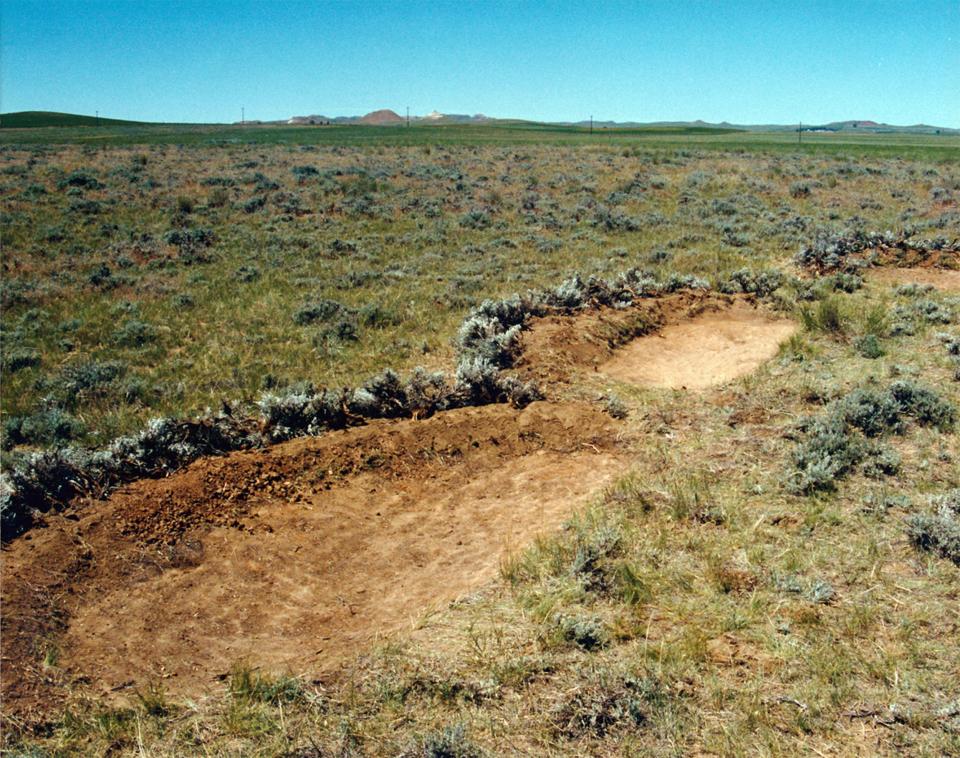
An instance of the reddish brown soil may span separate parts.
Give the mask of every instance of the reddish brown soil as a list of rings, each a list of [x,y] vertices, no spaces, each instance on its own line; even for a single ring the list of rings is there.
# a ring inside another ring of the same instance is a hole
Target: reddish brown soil
[[[3,710],[22,718],[42,718],[64,693],[66,685],[88,684],[100,695],[160,679],[170,693],[195,695],[214,685],[235,661],[247,658],[270,668],[312,672],[327,670],[377,637],[408,626],[430,607],[447,603],[492,578],[503,555],[528,543],[539,532],[552,530],[619,470],[615,423],[595,408],[581,404],[537,403],[520,412],[505,405],[463,409],[421,421],[377,422],[361,428],[293,441],[270,449],[202,460],[167,479],[135,482],[102,503],[80,503],[9,545],[4,554]],[[45,669],[41,661],[48,642],[61,651],[57,668]]]
[[[168,478],[131,483],[103,501],[80,500],[3,549],[2,689],[4,714],[29,722],[49,718],[72,690],[110,695],[160,681],[171,694],[196,696],[218,685],[218,677],[243,658],[269,669],[307,673],[333,670],[379,637],[404,629],[429,610],[474,590],[493,577],[503,556],[529,543],[536,534],[553,530],[624,468],[621,427],[594,405],[559,400],[571,381],[598,368],[634,337],[705,314],[734,310],[742,318],[766,319],[745,299],[686,293],[647,301],[627,310],[602,309],[577,316],[538,319],[525,334],[520,374],[539,380],[553,399],[519,411],[506,405],[461,409],[423,420],[384,421],[259,450],[201,460]]]
[[[953,250],[926,250],[897,245],[889,246],[882,245],[875,248],[867,249],[849,256],[850,261],[868,262],[867,273],[879,270],[900,268],[909,269],[934,269],[954,271],[960,270],[960,252]]]
[[[872,251],[876,256],[874,262],[875,266],[884,267],[911,268],[923,268],[956,270],[960,269],[960,253],[948,250],[944,251],[928,251],[909,248],[880,248]]]

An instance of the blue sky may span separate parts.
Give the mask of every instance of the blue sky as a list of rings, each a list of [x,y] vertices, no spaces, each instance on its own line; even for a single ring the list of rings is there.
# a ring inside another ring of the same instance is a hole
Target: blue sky
[[[694,120],[746,123],[813,123],[844,119],[869,119],[901,124],[922,122],[960,128],[960,0],[700,2],[677,0],[649,2],[466,2],[377,1],[305,2],[274,0],[0,0],[0,111],[52,110],[161,121],[239,121],[242,105],[248,119],[275,119],[297,114],[353,115],[384,107],[420,114],[434,110],[547,120]]]

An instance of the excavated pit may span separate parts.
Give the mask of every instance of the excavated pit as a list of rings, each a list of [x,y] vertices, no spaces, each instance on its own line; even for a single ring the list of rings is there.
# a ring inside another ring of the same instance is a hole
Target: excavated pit
[[[774,316],[749,297],[686,292],[647,301],[627,310],[601,309],[574,318],[550,317],[535,321],[525,339],[522,370],[545,386],[576,382],[578,373],[597,372],[622,382],[651,387],[702,390],[750,373],[776,354],[780,345],[797,330],[795,322]]]
[[[598,370],[627,382],[692,388],[726,380],[756,368],[793,332],[794,324],[773,318],[746,297],[689,291],[641,301],[628,309],[602,308],[535,319],[525,332],[517,374],[539,381],[549,398],[520,410],[504,405],[463,408],[420,420],[373,421],[363,426],[222,457],[202,459],[166,478],[141,480],[121,488],[105,500],[80,499],[4,548],[4,631],[2,688],[5,713],[26,721],[44,721],[73,690],[118,698],[157,681],[172,695],[193,697],[219,689],[232,664],[246,660],[267,670],[319,675],[334,671],[378,639],[402,631],[427,612],[479,588],[494,576],[503,557],[560,525],[622,471],[626,465],[624,427],[593,404],[560,400],[569,388]],[[43,664],[51,647],[58,651],[56,666]]]
[[[654,387],[693,390],[703,390],[751,373],[777,353],[780,345],[796,331],[796,324],[791,321],[771,318],[750,305],[740,302],[726,310],[705,312],[686,321],[665,326],[654,334],[638,338],[617,351],[611,359],[599,367],[600,372],[623,382]]]

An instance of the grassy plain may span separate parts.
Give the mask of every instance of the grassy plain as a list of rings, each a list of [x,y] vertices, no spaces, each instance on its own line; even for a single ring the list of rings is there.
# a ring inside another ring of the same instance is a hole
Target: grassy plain
[[[903,461],[898,475],[879,479],[856,474],[812,495],[791,494],[783,485],[797,445],[796,422],[859,388],[880,388],[907,376],[960,408],[960,387],[938,331],[956,332],[957,296],[871,284],[851,294],[792,283],[779,291],[779,306],[804,326],[768,366],[715,392],[696,394],[587,381],[583,395],[615,394],[630,412],[626,424],[644,440],[631,450],[632,467],[558,536],[543,540],[504,563],[501,580],[421,620],[409,635],[348,664],[336,681],[315,682],[295,670],[267,673],[239,665],[216,698],[181,703],[165,696],[161,681],[120,708],[82,694],[42,732],[18,737],[25,754],[408,755],[778,755],[949,754],[960,752],[959,574],[952,562],[910,546],[902,521],[960,482],[960,445],[953,430],[912,424],[890,440]],[[447,366],[460,319],[481,300],[558,282],[573,273],[610,275],[631,266],[722,279],[738,268],[776,268],[793,275],[792,255],[823,229],[918,229],[919,236],[956,238],[960,229],[960,140],[946,137],[803,137],[745,134],[600,134],[516,126],[411,128],[176,128],[72,130],[0,133],[0,191],[3,197],[3,412],[6,455],[65,441],[100,444],[157,416],[191,414],[226,400],[251,405],[262,392],[304,381],[333,386],[354,383],[385,367]],[[873,334],[883,354],[865,357],[862,340]],[[927,301],[950,315],[947,322],[929,320]]]

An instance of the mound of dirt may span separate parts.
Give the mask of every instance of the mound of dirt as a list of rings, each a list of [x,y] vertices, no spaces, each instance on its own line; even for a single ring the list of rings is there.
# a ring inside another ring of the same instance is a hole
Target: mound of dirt
[[[704,389],[750,373],[776,354],[781,343],[796,331],[796,324],[790,320],[774,319],[746,303],[739,302],[732,307],[719,311],[707,311],[689,320],[667,325],[656,333],[633,341],[616,352],[613,358],[599,367],[601,372],[621,381],[649,386],[693,390]]]
[[[507,406],[465,408],[420,421],[384,422],[221,458],[201,460],[167,479],[136,481],[104,502],[79,504],[9,546],[4,557],[4,709],[23,718],[42,718],[64,696],[65,686],[87,683],[100,695],[159,680],[172,695],[196,695],[214,686],[234,662],[247,658],[267,668],[305,672],[330,670],[379,636],[405,627],[429,609],[476,589],[494,575],[504,555],[527,544],[537,533],[553,530],[593,493],[620,471],[616,423],[594,407],[572,403],[535,403],[519,413]],[[56,638],[60,654],[57,667],[43,666],[43,641]]]
[[[873,268],[922,268],[951,270],[955,271],[960,269],[960,253],[955,250],[946,249],[942,250],[929,250],[904,246],[900,247],[879,247],[865,252],[861,257],[870,261]]]
[[[885,268],[872,268],[867,270],[868,278],[874,281],[893,285],[900,284],[914,283],[930,285],[937,289],[947,291],[960,291],[960,270],[953,270],[940,268],[916,267],[897,268],[887,267]]]

